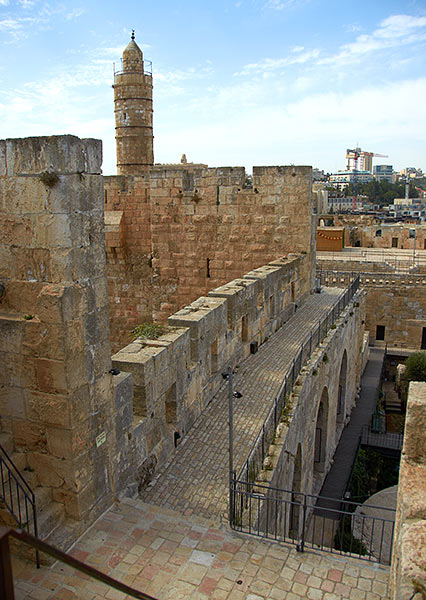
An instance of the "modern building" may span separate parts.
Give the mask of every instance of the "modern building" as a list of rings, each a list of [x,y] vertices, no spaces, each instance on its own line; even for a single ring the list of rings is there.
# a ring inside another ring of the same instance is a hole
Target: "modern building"
[[[370,171],[350,170],[345,171],[339,171],[336,173],[331,175],[329,180],[331,184],[338,189],[342,190],[346,188],[349,184],[366,183],[373,180],[373,176]]]
[[[387,181],[390,183],[394,183],[395,177],[392,165],[376,165],[373,169],[374,178],[379,181]]]

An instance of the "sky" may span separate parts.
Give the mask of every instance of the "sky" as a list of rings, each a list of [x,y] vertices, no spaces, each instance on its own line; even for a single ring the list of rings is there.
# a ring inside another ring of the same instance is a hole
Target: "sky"
[[[206,163],[210,166],[245,166],[250,173],[252,165],[311,165],[332,173],[345,168],[345,149],[359,146],[364,150],[389,156],[375,159],[375,164],[392,164],[397,171],[410,165],[426,170],[426,0],[241,0],[121,0],[85,1],[0,0],[0,138],[66,134],[103,139],[104,154],[103,173],[116,174],[113,101],[113,62],[118,62],[133,30],[146,59],[153,62],[154,100],[154,158],[157,163],[179,162],[183,152],[189,161]]]

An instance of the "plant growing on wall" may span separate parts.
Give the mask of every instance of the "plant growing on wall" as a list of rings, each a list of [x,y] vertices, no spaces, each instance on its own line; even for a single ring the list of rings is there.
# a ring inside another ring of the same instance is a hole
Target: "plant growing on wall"
[[[147,339],[156,339],[169,331],[169,329],[167,326],[157,323],[152,323],[146,322],[135,326],[131,333],[133,341],[138,338]]]

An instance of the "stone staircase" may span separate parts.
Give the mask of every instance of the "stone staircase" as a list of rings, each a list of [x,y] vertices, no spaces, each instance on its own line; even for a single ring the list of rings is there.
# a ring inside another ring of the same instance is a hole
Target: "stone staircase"
[[[64,550],[68,549],[75,538],[75,532],[77,528],[77,523],[66,518],[64,505],[52,499],[51,489],[40,485],[37,475],[28,465],[26,454],[15,450],[14,444],[11,434],[0,431],[0,443],[27,484],[34,494],[36,506],[37,530],[38,537]],[[20,523],[15,518],[9,510],[5,502],[0,498],[0,524],[14,528],[20,527],[27,530],[32,534],[34,534],[32,507],[7,471],[3,464],[0,485],[0,496],[5,496],[8,503],[12,505]],[[29,548],[12,544],[19,555],[27,557],[32,556],[33,551]],[[41,557],[43,562],[49,562],[46,556],[46,561]]]

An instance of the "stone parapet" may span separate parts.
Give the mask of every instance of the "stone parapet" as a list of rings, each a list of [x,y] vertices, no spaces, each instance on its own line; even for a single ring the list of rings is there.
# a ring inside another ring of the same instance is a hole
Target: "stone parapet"
[[[400,468],[396,521],[390,584],[392,600],[408,600],[413,599],[420,600],[426,598],[426,560],[425,555],[426,537],[426,443],[424,434],[426,427],[426,383],[411,382],[409,388],[404,439]]]
[[[174,314],[168,320],[169,330],[155,340],[137,339],[113,356],[113,367],[132,374],[133,394],[133,430],[139,439],[134,475],[139,472],[139,485],[151,477],[156,466],[166,462],[175,445],[183,438],[223,384],[222,373],[227,371],[230,366],[235,367],[286,322],[296,309],[295,297],[301,304],[305,298],[297,294],[302,258],[293,256],[259,268],[210,292]],[[130,460],[125,455],[134,445],[127,442],[118,461],[124,465],[135,464],[135,452]]]

